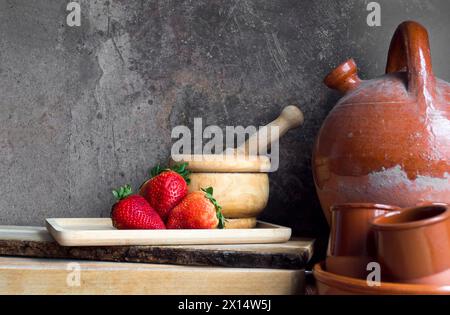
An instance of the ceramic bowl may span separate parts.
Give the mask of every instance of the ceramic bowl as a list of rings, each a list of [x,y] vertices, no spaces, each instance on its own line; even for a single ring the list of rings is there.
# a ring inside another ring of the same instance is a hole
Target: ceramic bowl
[[[348,203],[331,206],[331,229],[328,256],[326,260],[327,271],[328,270],[334,273],[357,278],[365,278],[367,273],[366,268],[368,262],[372,261],[376,251],[372,232],[370,229],[370,224],[371,220],[378,216],[394,211],[400,211],[399,207],[388,205],[369,203]]]
[[[313,273],[316,280],[316,284],[319,295],[395,295],[416,294],[414,295],[450,294],[450,285],[433,285],[411,284],[381,282],[379,286],[369,286],[366,280],[358,279],[335,274],[325,270],[323,262],[315,265],[313,269]]]
[[[377,251],[377,260],[381,265],[382,278],[391,281],[409,283],[450,284],[450,209],[445,205],[436,204],[411,208],[396,212],[390,213],[374,219],[371,224],[375,234],[375,240]]]

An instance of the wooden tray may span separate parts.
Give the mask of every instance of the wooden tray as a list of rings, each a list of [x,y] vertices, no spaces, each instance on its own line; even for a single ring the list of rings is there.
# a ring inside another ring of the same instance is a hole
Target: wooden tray
[[[189,230],[117,230],[112,226],[111,219],[107,218],[51,218],[46,220],[46,225],[49,232],[60,245],[67,246],[105,246],[128,245],[173,245],[216,244],[244,244],[267,243],[280,243],[288,241],[291,235],[291,230],[290,228],[259,221],[254,229],[221,229]]]

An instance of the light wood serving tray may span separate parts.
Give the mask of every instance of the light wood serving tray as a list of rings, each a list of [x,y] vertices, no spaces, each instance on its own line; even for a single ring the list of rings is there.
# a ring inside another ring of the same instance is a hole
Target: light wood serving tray
[[[184,245],[217,244],[244,244],[267,243],[279,243],[286,242],[290,239],[291,233],[290,228],[264,222],[258,221],[256,227],[251,229],[233,229],[173,230],[117,230],[112,225],[111,219],[107,218],[50,218],[46,220],[46,228],[54,238],[60,245],[67,246],[108,246],[131,245]]]

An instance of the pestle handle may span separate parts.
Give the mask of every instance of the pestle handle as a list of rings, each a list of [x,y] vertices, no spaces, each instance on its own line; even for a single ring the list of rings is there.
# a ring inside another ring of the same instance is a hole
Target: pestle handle
[[[260,152],[265,153],[270,145],[284,135],[288,130],[299,127],[304,121],[304,116],[301,110],[297,106],[289,105],[284,108],[278,118],[258,130],[255,134],[251,135],[247,141],[236,149],[240,154],[242,151],[247,155],[256,155]],[[278,132],[271,133],[271,127],[279,127]]]

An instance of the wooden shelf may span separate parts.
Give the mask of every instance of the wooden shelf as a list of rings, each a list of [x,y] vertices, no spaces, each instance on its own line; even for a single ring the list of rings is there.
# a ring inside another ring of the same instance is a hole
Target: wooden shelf
[[[0,257],[0,294],[181,294],[200,295],[204,294],[223,295],[231,294],[236,295],[248,294],[253,295],[276,294],[302,294],[304,290],[304,272],[300,270],[288,270],[257,268],[232,268],[164,265],[135,263],[119,263],[72,260]]]

